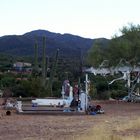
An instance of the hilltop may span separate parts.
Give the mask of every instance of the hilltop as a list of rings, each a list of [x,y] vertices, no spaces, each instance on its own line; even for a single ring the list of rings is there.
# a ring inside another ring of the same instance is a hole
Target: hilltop
[[[46,52],[48,56],[54,55],[56,50],[59,48],[60,50],[60,56],[65,57],[72,58],[76,57],[80,55],[80,51],[82,51],[83,54],[87,54],[86,53],[91,46],[93,45],[96,40],[100,40],[102,42],[103,46],[107,44],[109,41],[108,39],[102,38],[95,39],[85,38],[78,36],[70,34],[65,34],[55,33],[45,30],[36,30],[29,32],[22,35],[8,35],[0,37],[0,52],[6,54],[14,55],[19,56],[33,56],[34,52],[34,47],[35,41],[37,41],[39,46],[39,53],[41,56],[42,44],[42,37],[45,36],[46,36],[47,43],[47,47]]]

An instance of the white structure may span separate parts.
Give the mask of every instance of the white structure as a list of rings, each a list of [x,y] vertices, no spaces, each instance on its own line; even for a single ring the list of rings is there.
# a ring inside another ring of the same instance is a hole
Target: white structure
[[[79,112],[80,111],[84,111],[83,112],[87,110],[87,105],[88,99],[85,93],[83,92],[81,92],[79,99],[81,103],[80,102],[80,107],[78,107]]]
[[[13,67],[31,67],[33,65],[31,63],[23,62],[17,62],[13,64]]]
[[[22,101],[17,101],[17,103],[16,108],[18,112],[23,112],[22,107]]]
[[[21,70],[26,69],[26,71],[30,71],[31,69],[32,64],[31,63],[23,62],[17,62],[13,64],[13,68],[17,70]]]
[[[1,89],[0,91],[0,97],[4,96],[3,95],[3,91]]]
[[[87,111],[88,107],[88,93],[89,89],[88,84],[89,83],[88,79],[88,75],[86,75],[85,88],[85,92],[83,91],[81,91],[79,95],[78,101],[78,103],[76,99],[76,102],[73,95],[73,89],[70,85],[69,92],[69,96],[66,96],[65,93],[64,88],[62,85],[62,90],[61,95],[62,93],[62,98],[56,99],[38,99],[32,100],[32,105],[35,105],[37,107],[42,106],[44,105],[49,107],[48,109],[44,110],[44,112],[46,111],[50,112],[52,108],[50,107],[54,107],[53,109],[53,112],[55,111],[58,112],[56,111],[67,112],[72,112],[72,111],[81,113],[85,113]],[[22,103],[23,102],[19,101],[18,100],[16,108],[19,113],[26,112],[24,113],[28,112],[28,111],[28,110],[24,111],[22,109]],[[73,101],[77,103],[79,104],[75,106],[71,105],[73,104],[72,100]],[[39,111],[37,110],[29,110],[32,114],[33,111]],[[59,107],[56,109],[54,109],[56,107]],[[74,106],[74,110],[73,108]]]
[[[93,73],[95,75],[107,75],[111,73],[111,70],[108,68],[96,68],[93,67],[86,69],[85,72]]]
[[[71,86],[70,89],[69,97],[65,98],[64,97],[64,92],[62,87],[62,97],[64,98],[56,99],[38,99],[32,100],[32,104],[42,105],[53,106],[70,106],[71,103],[73,99],[73,89]]]
[[[133,65],[133,66],[127,61],[125,59],[121,59],[117,65],[118,66],[113,67],[109,67],[108,62],[107,60],[103,61],[101,65],[97,68],[93,68],[93,67],[90,68],[85,70],[85,72],[93,73],[95,75],[99,75],[97,74],[104,76],[109,75],[122,74],[123,76],[112,80],[112,81],[108,83],[110,85],[116,81],[121,80],[125,80],[126,82],[126,83],[125,87],[127,84],[128,92],[129,101],[139,101],[140,103],[140,91],[139,87],[135,86],[138,85],[140,82],[140,62],[137,67],[137,65]]]
[[[62,98],[56,99],[38,99],[32,100],[32,104],[40,105],[53,106],[57,106],[70,107],[71,104],[74,98],[73,95],[73,89],[70,85],[70,89],[69,96],[67,97],[65,97],[64,87],[62,85],[62,90],[61,95],[62,93]],[[85,88],[85,92],[81,91],[79,97],[80,104],[78,104],[78,109],[81,113],[82,110],[83,112],[87,110],[88,108],[88,89],[89,91],[88,83],[89,83],[88,79],[88,75],[86,74]]]

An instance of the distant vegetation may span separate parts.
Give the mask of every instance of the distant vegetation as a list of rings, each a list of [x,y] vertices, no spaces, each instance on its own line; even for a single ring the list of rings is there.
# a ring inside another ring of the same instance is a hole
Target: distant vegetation
[[[0,53],[1,51],[0,60],[0,88],[6,92],[9,91],[15,96],[31,97],[38,97],[51,96],[42,84],[41,74],[42,62],[42,51],[43,47],[42,41],[42,37],[46,35],[46,61],[47,65],[46,69],[47,73],[47,78],[49,78],[54,65],[55,59],[56,49],[60,48],[55,72],[54,74],[52,91],[53,89],[53,96],[61,96],[61,87],[64,79],[69,79],[72,85],[78,82],[80,76],[82,81],[84,84],[84,75],[82,72],[82,67],[91,66],[98,67],[103,60],[109,60],[109,65],[114,66],[123,58],[128,61],[132,64],[137,64],[140,60],[140,26],[138,25],[136,26],[132,24],[126,26],[121,29],[122,36],[114,36],[111,40],[103,39],[105,38],[97,39],[87,39],[67,34],[62,35],[53,33],[46,31],[41,30],[30,32],[21,36],[5,36],[0,38]],[[91,81],[90,92],[91,97],[95,99],[108,99],[109,97],[116,98],[120,98],[127,95],[127,90],[124,86],[124,82],[121,81],[116,83],[111,86],[108,86],[108,81],[115,77],[110,76],[106,77],[89,75]],[[15,73],[13,67],[13,63],[18,61],[23,62],[28,62],[32,64],[32,73],[20,72]],[[34,47],[36,40],[38,44],[38,66],[40,70],[36,73],[34,70],[35,66],[34,53]]]
[[[94,46],[89,49],[87,57],[87,62],[90,66],[99,67],[99,66],[103,60],[107,60],[110,62],[109,63],[108,67],[115,66],[118,64],[121,59],[123,59],[130,63],[133,67],[134,65],[138,66],[140,62],[140,25],[129,24],[128,26],[125,26],[120,30],[122,35],[120,36],[115,35],[110,41],[106,47],[103,47],[101,42],[98,40],[95,42]],[[122,83],[122,81],[117,82],[109,87],[107,89],[107,83],[111,77],[103,77],[98,81],[97,79],[99,78],[95,77],[94,76],[93,82],[92,80],[94,86],[97,91],[97,95],[92,93],[95,96],[101,98],[106,98],[110,97],[117,98],[124,97],[122,96],[127,95],[127,88],[124,87],[125,83]],[[102,91],[101,95],[100,97],[100,93]],[[97,81],[94,80],[96,79]]]
[[[84,62],[84,58],[86,55],[88,49],[89,49],[96,39],[89,39],[67,34],[62,35],[57,33],[52,33],[48,31],[42,30],[37,30],[25,34],[20,36],[15,35],[7,36],[0,37],[0,53],[1,51],[0,60],[0,67],[1,75],[0,79],[2,84],[0,85],[2,90],[8,89],[12,92],[14,96],[25,96],[23,97],[33,96],[37,97],[48,96],[50,95],[45,89],[42,85],[41,73],[42,61],[43,38],[46,35],[46,46],[47,72],[47,76],[49,79],[54,64],[56,51],[59,47],[60,50],[58,55],[58,59],[53,81],[53,96],[61,96],[61,88],[63,80],[68,78],[72,84],[79,81],[78,80],[81,75],[82,70],[82,66]],[[33,70],[31,74],[23,72],[18,72],[15,74],[13,74],[13,63],[18,62],[28,62],[32,64]],[[34,47],[36,41],[38,45],[38,65],[40,70],[37,74],[34,70],[35,61],[34,63]],[[99,39],[103,42],[109,41],[106,39]]]
[[[109,60],[111,66],[114,66],[119,63],[120,59],[122,59],[122,58],[134,65],[134,64],[138,64],[136,63],[140,62],[140,56],[139,58],[140,52],[140,25],[136,25],[130,24],[127,26],[125,26],[120,30],[122,35],[120,36],[115,35],[110,41],[107,47],[103,47],[102,42],[101,43],[98,39],[95,43],[94,46],[90,48],[87,59],[89,64],[92,65],[98,66],[104,60]]]

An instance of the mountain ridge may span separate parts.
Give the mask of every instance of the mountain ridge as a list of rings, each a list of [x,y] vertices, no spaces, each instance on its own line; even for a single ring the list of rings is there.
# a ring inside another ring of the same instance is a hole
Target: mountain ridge
[[[15,55],[20,56],[33,56],[34,52],[34,45],[36,41],[38,42],[39,50],[39,55],[41,55],[42,49],[42,37],[45,36],[46,36],[46,41],[47,47],[46,51],[47,55],[54,55],[54,52],[59,48],[61,53],[60,53],[62,57],[74,57],[78,56],[81,49],[84,54],[85,54],[94,43],[97,40],[99,40],[103,42],[103,44],[105,44],[110,40],[103,38],[93,39],[81,37],[76,35],[74,35],[67,33],[63,34],[51,32],[46,30],[38,29],[39,30],[35,30],[22,34],[24,35],[8,35],[0,37],[0,52],[7,54]]]

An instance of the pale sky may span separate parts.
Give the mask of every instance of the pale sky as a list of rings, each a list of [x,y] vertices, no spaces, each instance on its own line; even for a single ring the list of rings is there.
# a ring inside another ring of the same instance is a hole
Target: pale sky
[[[15,34],[20,35],[33,30],[42,29],[58,33],[68,33],[88,38],[101,38],[99,37],[111,38],[113,35],[118,33],[119,29],[126,25],[129,23],[140,24],[140,0],[0,0],[0,36],[6,35],[10,35]]]

